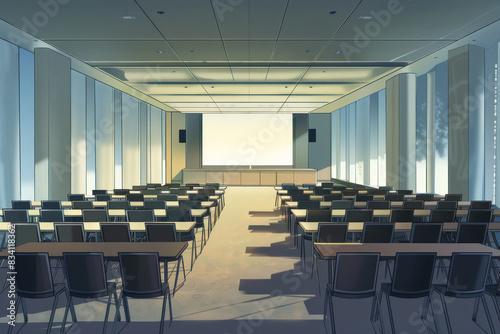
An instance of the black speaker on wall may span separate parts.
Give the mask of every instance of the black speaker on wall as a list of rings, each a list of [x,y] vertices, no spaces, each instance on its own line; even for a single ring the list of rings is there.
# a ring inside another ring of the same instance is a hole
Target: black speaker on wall
[[[309,129],[308,136],[308,141],[311,142],[316,142],[316,129]]]
[[[186,131],[185,129],[183,130],[179,130],[179,143],[186,143]]]

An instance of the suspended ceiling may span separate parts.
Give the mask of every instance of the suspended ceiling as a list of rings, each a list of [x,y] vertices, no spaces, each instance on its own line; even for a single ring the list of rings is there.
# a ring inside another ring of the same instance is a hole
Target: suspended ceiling
[[[442,48],[500,18],[499,0],[400,0],[180,0],[176,1],[154,0],[24,0],[20,1],[4,1],[0,3],[0,19],[15,26],[93,66],[101,69],[139,90],[181,112],[210,113],[308,113],[404,66]]]

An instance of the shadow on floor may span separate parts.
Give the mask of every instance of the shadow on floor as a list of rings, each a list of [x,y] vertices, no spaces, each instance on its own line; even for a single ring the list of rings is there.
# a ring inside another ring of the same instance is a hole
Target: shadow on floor
[[[269,211],[249,211],[249,215],[252,217],[263,217],[267,218],[272,217],[282,217],[281,210],[277,210]]]
[[[271,223],[268,225],[249,225],[248,229],[253,233],[288,233],[287,228],[287,226],[281,222],[277,222],[279,223]]]
[[[300,255],[297,249],[292,247],[293,241],[293,237],[286,237],[284,241],[276,242],[278,243],[273,243],[268,247],[246,247],[245,254],[252,254],[249,256],[254,256],[277,257],[299,257]]]

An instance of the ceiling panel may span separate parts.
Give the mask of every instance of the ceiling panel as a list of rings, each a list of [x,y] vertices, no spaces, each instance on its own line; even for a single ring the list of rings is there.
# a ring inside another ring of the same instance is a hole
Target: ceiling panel
[[[359,83],[370,81],[374,78],[378,77],[394,70],[396,68],[384,67],[312,67],[307,72],[301,82],[315,82],[319,81],[340,82],[350,83],[355,82],[361,82]]]
[[[273,94],[265,95],[248,95],[211,95],[214,101],[218,102],[229,102],[227,103],[236,102],[270,102],[283,103],[288,96],[288,94],[284,95],[271,95]]]
[[[159,101],[164,102],[168,104],[178,102],[176,103],[185,102],[199,102],[212,103],[213,101],[210,96],[211,95],[206,94],[202,95],[190,94],[181,95],[169,94],[151,94],[151,96]]]
[[[353,90],[362,86],[363,84],[315,84],[311,85],[307,84],[298,84],[294,91],[294,94],[315,94],[328,95],[333,94],[337,95],[338,94],[345,94]]]
[[[101,69],[111,74],[117,73],[121,72],[124,78],[123,81],[129,81],[135,83],[148,83],[152,84],[154,83],[177,82],[197,82],[186,68],[178,67],[169,67],[151,66],[149,67],[116,67],[112,68],[106,67],[101,67]]]
[[[231,70],[229,67],[191,67],[190,69],[197,79],[201,82],[234,82]]]
[[[198,84],[191,84],[181,85],[177,84],[159,85],[139,84],[135,84],[131,83],[130,85],[135,88],[147,94],[155,95],[160,94],[189,94],[202,95],[206,93],[202,86]]]
[[[170,43],[174,49],[181,59],[185,62],[225,62],[226,58],[222,42],[220,41],[185,41],[171,41]]]
[[[280,40],[277,44],[276,52],[272,60],[278,62],[310,62],[314,60],[318,53],[323,47],[327,41],[309,41],[305,40],[299,41],[286,41]]]
[[[228,57],[230,62],[270,62],[275,42],[273,41],[225,41],[225,46],[227,51]]]
[[[302,77],[307,70],[307,67],[271,67],[267,76],[267,81],[272,82],[280,82],[297,83]]]

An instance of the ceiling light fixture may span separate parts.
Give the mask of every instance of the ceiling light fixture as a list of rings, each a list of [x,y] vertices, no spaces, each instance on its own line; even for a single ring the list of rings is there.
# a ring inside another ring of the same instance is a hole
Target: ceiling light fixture
[[[341,50],[338,50],[334,53],[339,54],[343,53],[342,52]]]
[[[328,13],[332,15],[336,14],[336,11],[331,11]]]
[[[124,15],[123,14],[122,19],[127,20],[135,20],[136,18],[135,16],[129,15]]]
[[[369,20],[373,18],[373,16],[369,15],[363,15],[358,17],[360,18],[358,19],[363,20]]]
[[[160,10],[156,12],[158,13],[157,14],[161,15],[165,14],[165,12],[161,10]]]
[[[157,50],[155,51],[159,54],[163,54],[165,53],[161,50]]]

